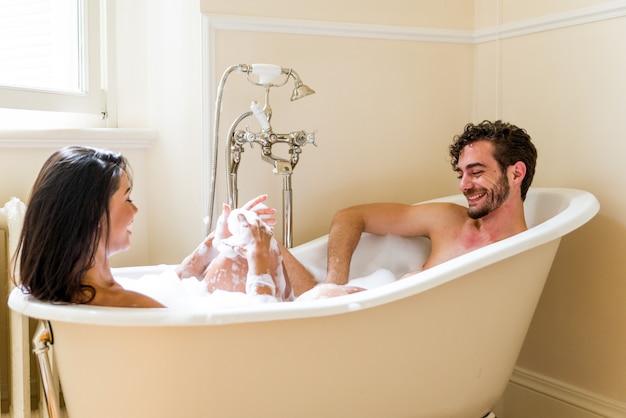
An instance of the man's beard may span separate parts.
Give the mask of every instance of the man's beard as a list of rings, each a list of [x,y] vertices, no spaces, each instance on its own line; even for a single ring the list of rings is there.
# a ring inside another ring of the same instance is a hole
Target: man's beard
[[[510,187],[506,176],[503,173],[492,190],[484,190],[487,198],[484,203],[477,207],[468,208],[468,216],[473,219],[480,219],[498,208],[507,200],[510,192]],[[473,189],[471,192],[474,193]]]

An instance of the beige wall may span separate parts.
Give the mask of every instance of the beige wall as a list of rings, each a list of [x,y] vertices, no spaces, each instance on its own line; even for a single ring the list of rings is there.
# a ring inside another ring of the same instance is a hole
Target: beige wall
[[[441,191],[454,192],[453,173],[446,161],[447,143],[471,116],[472,72],[460,69],[472,65],[472,47],[462,45],[278,34],[232,31],[216,31],[216,67],[221,71],[233,63],[268,62],[293,67],[316,94],[294,102],[288,101],[293,84],[272,90],[270,97],[273,113],[272,124],[275,131],[282,133],[298,130],[317,131],[317,147],[306,145],[293,175],[294,205],[294,243],[301,243],[326,233],[332,215],[341,207],[365,201],[386,200],[412,202],[440,195]],[[282,179],[272,173],[272,166],[260,159],[260,147],[245,151],[239,173],[240,204],[262,192],[268,193],[273,206],[281,208]],[[236,116],[249,110],[250,100],[263,101],[263,89],[250,85],[241,74],[233,74],[228,82],[223,104],[221,140],[225,140],[227,129]],[[258,125],[252,117],[239,126],[259,131]],[[285,149],[275,147],[284,158],[288,155]],[[428,176],[428,183],[417,180]]]
[[[140,208],[139,218],[146,219],[151,226],[147,234],[146,246],[149,257],[134,260],[132,264],[177,263],[199,243],[203,235],[201,187],[202,117],[202,61],[200,19],[197,2],[191,1],[176,2],[165,0],[117,1],[118,12],[116,17],[118,30],[117,49],[118,87],[118,123],[121,128],[151,127],[159,132],[159,138],[146,154],[147,163],[144,174],[148,180],[145,185],[150,200]]]
[[[201,12],[215,14],[256,16],[276,18],[304,19],[318,21],[350,23],[405,26],[418,26],[451,29],[473,29],[473,22],[474,2],[465,0],[448,0],[444,1],[430,0],[390,0],[383,2],[379,0],[363,0],[356,3],[344,0],[338,1],[331,0],[305,1],[294,2],[289,0],[274,0],[270,2],[265,2],[246,0],[200,0]]]
[[[473,3],[465,1],[443,2],[422,0],[417,2],[394,1],[391,7],[380,8],[377,1],[360,3],[357,8],[350,2],[300,2],[296,8],[289,2],[260,3],[249,1],[222,2],[205,0],[200,7],[209,17],[229,15],[241,29],[216,29],[210,46],[215,76],[211,83],[216,87],[223,71],[233,64],[271,63],[293,68],[318,93],[295,102],[288,100],[293,85],[272,89],[270,101],[273,111],[272,125],[275,131],[284,133],[296,130],[317,131],[317,147],[306,145],[293,175],[293,237],[296,245],[326,233],[333,214],[341,207],[366,201],[387,200],[414,202],[455,191],[454,178],[447,162],[446,145],[471,116],[473,72],[473,45],[383,39],[375,33],[370,39],[331,32],[316,36],[306,34],[247,31],[244,21],[237,22],[237,15],[255,16],[263,18],[341,22],[347,26],[358,23],[365,32],[374,25],[419,26],[464,30],[472,27]],[[260,193],[268,193],[270,205],[282,209],[283,178],[273,174],[271,165],[261,160],[259,147],[245,151],[239,173],[240,204]],[[248,83],[241,74],[232,74],[229,79],[224,97],[220,136],[222,146],[231,122],[240,114],[248,110],[251,100],[263,101],[263,90]],[[259,131],[253,118],[239,125]],[[416,187],[416,180],[427,175],[431,180]],[[218,202],[226,198],[222,186],[218,191]],[[275,147],[278,155],[287,156],[285,148]],[[218,184],[223,184],[223,166],[220,166]],[[283,233],[280,224],[276,233]]]
[[[562,13],[603,4],[611,2],[608,0],[559,0],[537,1],[503,0],[499,0],[499,6],[497,5],[498,0],[486,0],[497,3],[494,8],[499,8],[499,12],[502,19],[501,23],[505,24],[513,22],[517,22],[526,19],[533,19],[555,14]]]
[[[626,35],[626,17],[510,38],[477,46],[477,77],[475,114],[482,118],[502,117],[526,128],[537,144],[539,156],[535,185],[575,187],[591,191],[600,199],[601,213],[583,228],[564,238],[519,359],[518,366],[622,402],[626,401],[626,308],[626,266],[622,258],[626,250],[626,198],[621,191],[626,190],[626,181],[619,174],[620,161],[626,150],[626,120],[623,115],[626,104],[626,55],[623,40]],[[526,2],[504,1],[501,12],[507,23],[523,18],[533,18],[599,2],[571,2],[559,1],[537,2],[533,6]]]
[[[626,187],[626,180],[619,174],[622,157],[626,151],[624,110],[626,106],[626,57],[623,40],[626,35],[626,17],[508,39],[501,43],[501,115],[527,128],[537,144],[540,153],[536,184],[542,186],[567,186],[589,190],[599,198],[602,207],[599,215],[586,226],[567,237],[563,241],[520,358],[519,365],[621,401],[626,401],[626,267],[622,257],[626,251],[626,198],[622,192]],[[489,85],[492,80],[481,80]]]
[[[626,248],[626,199],[620,191],[626,188],[625,181],[619,174],[620,159],[626,149],[626,121],[622,115],[626,106],[626,58],[623,41],[626,30],[626,18],[619,18],[542,32],[476,45],[477,79],[474,112],[480,118],[500,117],[514,121],[528,130],[539,148],[539,159],[535,185],[575,187],[592,191],[599,199],[602,207],[599,215],[586,226],[563,240],[519,360],[518,366],[622,402],[626,401],[626,308],[626,265],[621,261]],[[511,24],[522,18],[540,18],[545,14],[565,11],[599,2],[565,2],[553,1],[530,4],[526,2],[504,1],[500,11],[504,23]]]

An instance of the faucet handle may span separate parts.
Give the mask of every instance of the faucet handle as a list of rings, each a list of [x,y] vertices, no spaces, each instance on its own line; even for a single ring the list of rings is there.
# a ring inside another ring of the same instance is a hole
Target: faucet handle
[[[260,124],[263,131],[267,131],[271,129],[267,115],[265,114],[260,105],[257,101],[252,101],[250,108],[252,112],[257,119]]]

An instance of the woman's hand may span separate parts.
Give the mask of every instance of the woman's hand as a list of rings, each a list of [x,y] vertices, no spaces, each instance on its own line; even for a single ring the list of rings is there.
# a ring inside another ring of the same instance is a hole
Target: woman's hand
[[[253,272],[256,274],[266,273],[269,269],[269,256],[270,246],[273,234],[270,228],[265,225],[261,219],[257,218],[249,223],[244,214],[239,213],[237,217],[239,225],[239,245],[235,250],[242,256],[248,259],[249,264],[260,267],[258,272]]]
[[[212,261],[218,254],[217,250],[220,243],[232,236],[228,226],[228,219],[232,211],[229,205],[223,203],[223,210],[217,221],[215,230],[207,236],[205,240],[195,249],[193,253],[186,257],[176,269],[176,271],[181,278],[188,277],[195,277],[201,280],[207,268]],[[276,210],[260,204],[267,199],[267,195],[261,195],[244,204],[241,209],[255,212],[264,223],[270,227],[275,224],[276,220],[273,216]],[[248,225],[249,233],[255,236],[245,238],[257,243],[257,245],[265,246],[269,249],[269,241],[271,238],[271,230],[269,230],[259,221],[250,228],[244,217],[245,224]],[[243,246],[240,248],[232,248],[242,256],[246,257],[246,250]],[[269,254],[269,250],[263,251]]]
[[[265,224],[271,227],[276,224],[276,219],[272,216],[276,213],[276,209],[267,207],[261,204],[267,199],[267,195],[260,195],[244,204],[241,209],[255,212]],[[229,238],[232,234],[228,226],[228,219],[232,210],[229,205],[223,203],[223,210],[217,221],[213,241],[213,245],[215,248],[225,239]]]
[[[260,195],[255,198],[249,201],[241,207],[241,209],[250,210],[254,212],[262,219],[264,223],[271,227],[272,227],[276,224],[276,220],[273,215],[276,213],[276,209],[272,208],[269,208],[261,204],[267,199],[267,195]]]
[[[270,228],[258,217],[249,222],[245,215],[240,213],[237,217],[239,224],[239,235],[241,239],[241,246],[237,248],[240,255],[246,258],[248,265],[248,269],[246,281],[246,294],[276,296],[276,283],[270,273],[270,247],[273,234]]]
[[[231,211],[231,207],[227,204],[223,204],[223,209],[216,223],[216,227],[213,235],[212,244],[214,248],[217,248],[221,241],[228,238],[232,235],[229,230],[227,221]]]

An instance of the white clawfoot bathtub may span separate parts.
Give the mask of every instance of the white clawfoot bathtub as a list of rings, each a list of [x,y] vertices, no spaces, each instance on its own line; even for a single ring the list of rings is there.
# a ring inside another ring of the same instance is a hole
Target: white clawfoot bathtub
[[[583,225],[597,213],[599,205],[593,194],[571,189],[532,188],[525,202],[529,231],[472,252],[412,276],[363,292],[332,299],[246,306],[239,309],[219,308],[202,313],[168,309],[131,309],[49,304],[36,301],[15,289],[9,297],[10,308],[25,315],[51,321],[54,338],[53,349],[70,418],[175,417],[375,417],[480,418],[487,414],[502,395],[512,372],[561,237]],[[428,241],[403,239],[403,244],[396,238],[365,235],[354,256],[352,275],[368,275],[372,266],[387,268],[399,274],[420,267],[428,250]],[[292,249],[305,264],[325,265],[326,236]],[[153,272],[154,266],[119,270],[125,276]],[[462,196],[444,199],[462,203]]]

